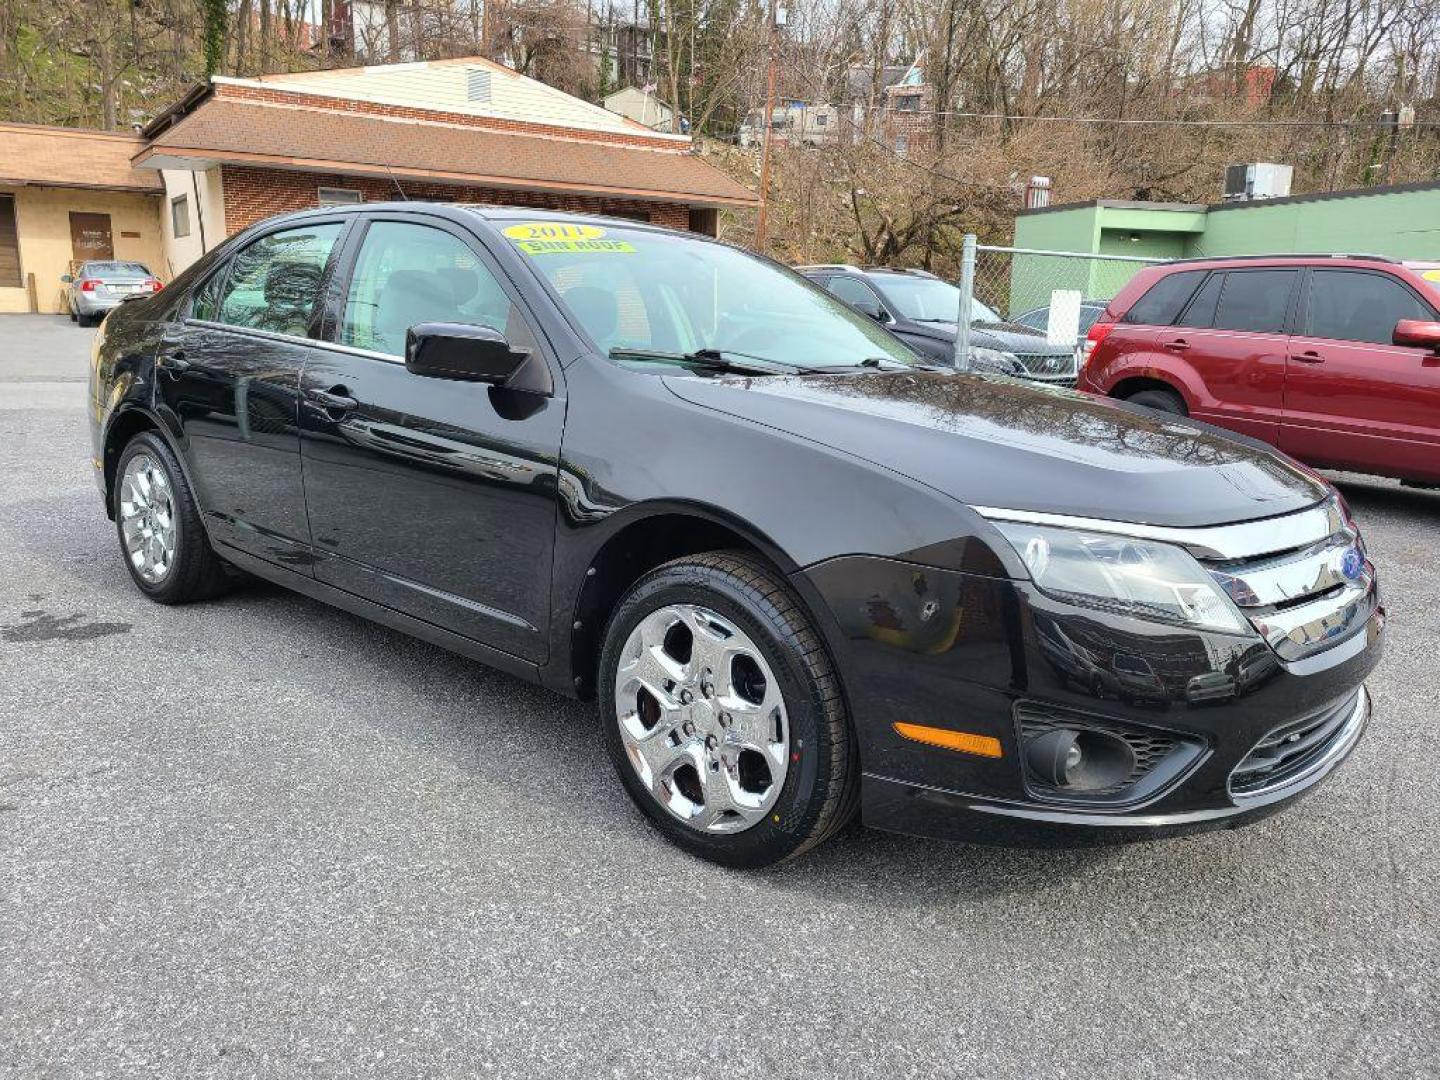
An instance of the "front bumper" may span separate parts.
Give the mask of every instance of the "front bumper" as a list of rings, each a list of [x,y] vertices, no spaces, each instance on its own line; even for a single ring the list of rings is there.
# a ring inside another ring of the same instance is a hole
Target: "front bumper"
[[[1010,844],[1016,846],[1072,846],[1162,838],[1246,825],[1276,813],[1312,790],[1350,755],[1366,729],[1371,713],[1370,697],[1362,685],[1349,705],[1344,725],[1314,762],[1297,776],[1263,793],[1233,801],[1231,805],[1171,812],[1094,813],[991,801],[881,776],[865,775],[864,804],[865,824],[886,830],[973,842]]]
[[[1024,582],[865,557],[846,557],[802,571],[835,618],[832,639],[861,748],[863,820],[869,826],[919,835],[1027,845],[1105,842],[1237,826],[1273,813],[1317,786],[1348,756],[1363,734],[1371,709],[1363,683],[1383,652],[1384,610],[1377,605],[1356,632],[1301,660],[1288,663],[1258,636],[1195,631],[1060,603]],[[1101,727],[1135,736],[1137,743],[1177,747],[1149,779],[1111,795],[1079,799],[1043,786],[1024,764],[1025,722],[1037,715],[1054,717],[1056,724]],[[1231,786],[1235,771],[1272,740],[1312,717],[1328,718],[1313,750],[1269,781]],[[895,731],[896,722],[934,726],[992,739],[999,756],[979,756],[910,741]]]

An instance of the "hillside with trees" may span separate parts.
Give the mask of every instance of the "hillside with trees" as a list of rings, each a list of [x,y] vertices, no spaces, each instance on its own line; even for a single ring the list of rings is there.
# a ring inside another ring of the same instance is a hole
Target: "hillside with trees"
[[[796,116],[807,107],[831,106],[839,124],[815,146],[776,146],[767,248],[782,259],[847,259],[951,267],[962,231],[1004,240],[1030,175],[1051,176],[1056,203],[1096,197],[1170,201],[1215,201],[1226,164],[1261,160],[1291,164],[1296,193],[1440,179],[1440,4],[1429,0],[815,0],[797,0],[776,40],[779,99]],[[483,54],[593,101],[626,82],[645,82],[689,120],[707,154],[753,186],[758,183],[758,150],[734,145],[744,127],[762,128],[769,43],[767,11],[749,0],[634,0],[627,6],[552,0],[414,0],[0,0],[0,117],[19,121],[122,129],[145,120],[209,73],[232,75]],[[905,71],[925,92],[902,117],[888,88]],[[744,243],[753,236],[753,217],[727,218],[724,235]]]

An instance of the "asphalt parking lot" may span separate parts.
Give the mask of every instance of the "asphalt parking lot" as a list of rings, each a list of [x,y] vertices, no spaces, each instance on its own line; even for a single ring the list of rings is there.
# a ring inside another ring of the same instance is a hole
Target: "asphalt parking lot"
[[[1372,683],[1376,718],[1354,758],[1309,800],[1248,830],[1111,849],[1040,853],[943,844],[852,829],[797,863],[762,875],[724,871],[684,856],[643,825],[603,757],[593,710],[274,587],[254,586],[215,603],[171,610],[145,602],[129,582],[89,473],[83,379],[91,333],[56,317],[0,316],[0,998],[0,1076],[1022,1077],[1440,1077],[1440,791],[1436,718],[1440,705],[1440,495],[1357,478],[1343,484],[1383,575],[1391,618],[1390,651]]]

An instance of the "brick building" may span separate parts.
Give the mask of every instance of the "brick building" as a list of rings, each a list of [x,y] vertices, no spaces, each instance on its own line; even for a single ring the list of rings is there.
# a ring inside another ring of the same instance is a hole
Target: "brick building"
[[[690,137],[656,132],[481,58],[463,59],[238,79],[214,78],[159,115],[141,132],[144,143],[132,159],[136,168],[160,173],[166,193],[162,219],[166,272],[176,274],[221,240],[272,214],[329,203],[408,199],[495,203],[583,211],[634,218],[714,235],[720,208],[757,205],[751,191],[692,153]]]

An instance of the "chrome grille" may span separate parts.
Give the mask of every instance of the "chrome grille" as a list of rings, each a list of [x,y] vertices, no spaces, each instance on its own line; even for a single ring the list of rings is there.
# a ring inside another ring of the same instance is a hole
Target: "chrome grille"
[[[1073,385],[1077,377],[1076,357],[1072,350],[1061,353],[1014,353],[1029,377],[1041,381]]]
[[[1276,539],[1264,548],[1279,543],[1292,546],[1241,557],[1200,559],[1204,566],[1261,635],[1283,659],[1296,660],[1328,647],[1363,626],[1377,604],[1374,568],[1368,560],[1358,530],[1333,499],[1325,505],[1324,536],[1314,537],[1321,520],[1313,515],[1309,532],[1288,533],[1284,517],[1274,522]]]

